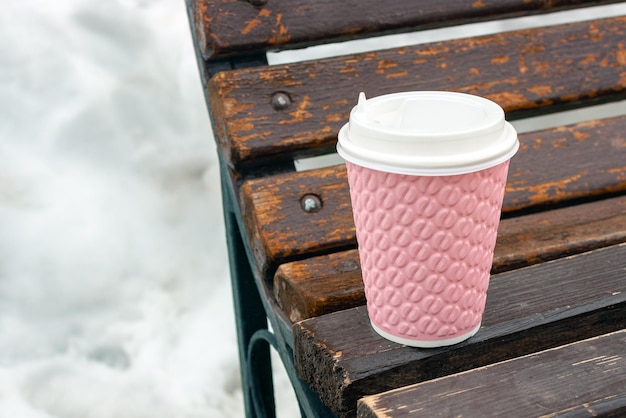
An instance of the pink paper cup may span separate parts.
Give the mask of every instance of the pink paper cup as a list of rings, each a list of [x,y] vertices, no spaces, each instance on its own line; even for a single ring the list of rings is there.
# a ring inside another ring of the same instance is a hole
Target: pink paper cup
[[[338,151],[346,162],[369,318],[375,331],[391,341],[418,347],[436,347],[456,344],[472,336],[479,330],[484,308],[510,158],[519,148],[516,131],[504,119],[504,113],[498,105],[481,97],[449,92],[409,92],[383,96],[365,101],[363,94],[339,136]]]

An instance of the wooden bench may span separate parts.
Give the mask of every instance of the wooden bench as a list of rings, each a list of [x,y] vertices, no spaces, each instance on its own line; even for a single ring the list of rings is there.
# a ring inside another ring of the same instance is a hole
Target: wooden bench
[[[220,157],[223,197],[247,416],[275,415],[269,347],[277,349],[296,391],[303,416],[348,416],[467,415],[580,416],[593,415],[616,416],[626,413],[626,335],[626,114],[599,118],[520,134],[521,149],[511,162],[482,329],[470,340],[449,348],[415,349],[386,341],[371,329],[367,315],[345,168],[343,164],[298,171],[293,160],[334,153],[337,135],[361,90],[371,97],[387,93],[414,90],[450,90],[482,95],[502,105],[511,121],[626,99],[626,17],[613,17],[406,46],[281,65],[268,65],[266,51],[299,48],[320,44],[492,20],[531,15],[613,3],[600,0],[508,1],[402,1],[186,0],[199,66]]]
[[[359,403],[359,416],[366,417],[395,416],[404,417],[413,415],[432,416],[548,416],[552,413],[561,417],[592,416],[624,416],[626,412],[626,376],[624,372],[624,341],[626,337],[626,329],[596,337],[475,369],[469,372],[457,374],[363,398]],[[613,382],[614,387],[607,385],[607,381]],[[501,390],[502,385],[509,390]],[[589,401],[581,403],[581,398]]]

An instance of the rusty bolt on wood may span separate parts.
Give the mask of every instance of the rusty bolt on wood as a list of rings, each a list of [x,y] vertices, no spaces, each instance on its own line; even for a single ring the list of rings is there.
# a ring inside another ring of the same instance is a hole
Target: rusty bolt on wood
[[[291,99],[288,94],[287,94],[283,92],[278,92],[274,94],[273,95],[271,99],[271,104],[274,109],[278,111],[286,109],[291,103]]]
[[[322,208],[322,202],[318,195],[312,194],[306,194],[300,199],[301,209],[307,213],[314,213],[319,212]]]

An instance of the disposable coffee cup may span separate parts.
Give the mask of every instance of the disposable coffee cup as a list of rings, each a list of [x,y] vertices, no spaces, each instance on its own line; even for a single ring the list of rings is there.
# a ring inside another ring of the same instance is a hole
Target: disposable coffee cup
[[[515,129],[505,120],[503,108],[488,99],[468,94],[438,91],[420,91],[390,94],[368,99],[361,93],[347,123],[339,132],[337,151],[346,161],[350,191],[369,317],[374,331],[391,341],[417,347],[437,347],[455,344],[470,338],[479,330],[484,308],[510,158],[517,152],[519,143]]]

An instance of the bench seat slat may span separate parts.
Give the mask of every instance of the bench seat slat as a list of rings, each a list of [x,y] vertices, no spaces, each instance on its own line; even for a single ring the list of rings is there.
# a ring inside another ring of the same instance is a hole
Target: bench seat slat
[[[402,32],[514,16],[527,15],[570,8],[612,3],[607,0],[561,0],[548,2],[540,0],[502,0],[498,2],[468,2],[460,0],[449,0],[444,3],[434,0],[402,3],[398,2],[381,2],[372,0],[316,1],[313,8],[310,1],[298,0],[243,1],[239,0],[187,0],[192,17],[198,45],[204,58],[211,59],[272,49],[301,47],[312,44],[393,32]]]
[[[304,172],[284,174],[246,181],[241,188],[241,203],[245,224],[260,272],[268,272],[282,263],[307,256],[317,255],[356,246],[355,233],[345,167],[343,165]],[[507,212],[606,193],[626,191],[626,115],[601,121],[587,122],[563,128],[559,128],[520,135],[521,149],[512,160],[502,211]],[[306,213],[301,209],[301,199],[308,194],[318,196],[323,203],[320,212]]]
[[[626,242],[626,196],[502,220],[498,232],[498,238],[494,254],[492,273],[497,273],[581,252]],[[274,293],[278,304],[293,322],[365,304],[365,297],[357,249],[341,252],[284,264],[279,267],[274,278]]]
[[[414,385],[381,394],[369,396],[359,401],[358,418],[394,417],[429,416],[515,416],[521,413],[526,416],[543,416],[562,414],[566,416],[621,416],[626,413],[626,358],[626,329],[548,350],[429,382]]]
[[[462,39],[280,66],[245,69],[220,73],[211,79],[208,87],[215,133],[226,161],[238,169],[247,169],[298,156],[327,152],[335,147],[337,131],[345,123],[359,91],[363,91],[370,97],[392,92],[412,90],[450,90],[471,93],[487,97],[498,103],[513,117],[529,112],[542,113],[580,105],[626,98],[626,16],[509,32],[475,38]],[[272,97],[278,93],[284,94],[281,107],[272,106]]]
[[[623,262],[626,257],[626,244],[605,248],[492,276],[481,330],[473,338],[452,347],[433,349],[417,349],[387,341],[374,332],[370,325],[365,307],[354,308],[302,321],[294,326],[294,347],[295,367],[301,377],[319,394],[322,401],[341,417],[354,416],[358,398],[532,353],[626,328],[626,267]]]

